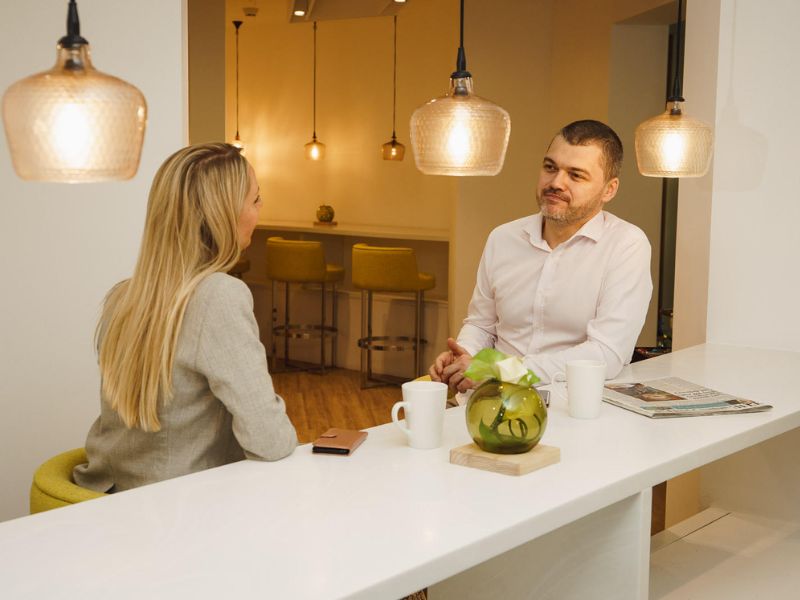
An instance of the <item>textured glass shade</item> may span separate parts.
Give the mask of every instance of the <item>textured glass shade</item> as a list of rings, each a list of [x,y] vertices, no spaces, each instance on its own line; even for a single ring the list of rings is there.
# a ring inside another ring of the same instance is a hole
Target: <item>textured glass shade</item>
[[[487,175],[497,175],[502,169],[510,134],[511,122],[509,115],[504,109],[489,101],[473,94],[471,77],[451,79],[450,89],[447,95],[433,100],[418,108],[411,117],[411,142],[417,167],[423,174],[464,176]]]
[[[91,66],[88,44],[65,48],[59,45],[54,69],[17,81],[7,89],[3,98],[3,120],[14,168],[18,176],[26,180],[61,182],[91,182],[128,179],[134,176],[138,168],[146,123],[146,105],[144,97],[137,88],[115,77],[101,73]]]
[[[405,146],[394,138],[392,140],[382,145],[382,156],[383,160],[398,161],[402,161],[405,153]]]
[[[304,145],[305,155],[306,159],[311,160],[321,160],[324,158],[326,149],[325,145],[317,140],[315,135],[310,142]]]
[[[713,134],[710,126],[701,121],[682,114],[679,102],[670,102],[665,113],[644,121],[637,128],[635,134],[635,148],[638,167],[642,175],[654,177],[699,177],[705,175],[710,165],[713,143]]]

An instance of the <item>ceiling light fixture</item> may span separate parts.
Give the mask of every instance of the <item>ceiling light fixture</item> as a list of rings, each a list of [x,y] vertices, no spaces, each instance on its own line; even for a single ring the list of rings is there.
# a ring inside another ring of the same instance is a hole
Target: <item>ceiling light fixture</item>
[[[24,180],[76,183],[131,179],[138,170],[146,123],[146,102],[141,92],[131,84],[96,70],[91,64],[89,44],[81,35],[76,0],[68,3],[67,34],[59,40],[57,47],[57,62],[51,70],[36,74],[16,82],[7,89],[3,97],[3,118],[6,135],[15,172]]]
[[[292,14],[297,17],[304,17],[307,13],[309,9],[308,4],[308,0],[295,0],[291,3],[292,5]]]
[[[313,117],[313,129],[312,140],[304,146],[306,159],[315,161],[323,159],[325,155],[325,144],[317,140],[316,131],[316,68],[317,46],[317,22],[314,20],[313,27]]]
[[[458,49],[456,71],[451,74],[449,92],[444,96],[430,101],[416,110],[411,117],[411,141],[417,167],[423,174],[464,176],[495,175],[502,170],[510,134],[511,122],[509,115],[503,108],[474,94],[471,73],[467,71],[463,41],[464,19],[464,0],[460,0],[460,45]]]
[[[405,150],[405,146],[397,141],[396,136],[396,102],[397,80],[397,15],[393,16],[394,24],[394,42],[393,75],[393,103],[392,136],[390,141],[382,145],[382,160],[403,161]]]
[[[233,24],[235,28],[235,65],[236,79],[235,98],[236,120],[236,131],[234,140],[230,143],[241,151],[244,151],[244,145],[240,137],[239,126],[239,30],[243,22],[239,20],[233,20]]]
[[[703,122],[683,114],[681,104],[685,101],[682,95],[682,70],[684,53],[682,0],[678,0],[678,14],[676,47],[674,60],[675,72],[672,91],[667,100],[667,107],[664,113],[645,121],[638,126],[635,133],[635,149],[638,167],[641,174],[646,176],[674,178],[683,177],[699,177],[706,174],[710,165],[713,143],[713,134],[710,126]]]

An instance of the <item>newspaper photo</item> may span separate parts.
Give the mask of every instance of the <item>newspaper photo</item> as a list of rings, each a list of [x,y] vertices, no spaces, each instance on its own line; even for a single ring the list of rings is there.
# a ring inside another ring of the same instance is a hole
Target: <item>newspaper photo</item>
[[[606,402],[651,418],[660,418],[690,416],[700,416],[717,414],[758,412],[770,409],[772,406],[733,396],[720,392],[674,377],[670,377],[639,383],[612,383],[606,384],[603,395]]]

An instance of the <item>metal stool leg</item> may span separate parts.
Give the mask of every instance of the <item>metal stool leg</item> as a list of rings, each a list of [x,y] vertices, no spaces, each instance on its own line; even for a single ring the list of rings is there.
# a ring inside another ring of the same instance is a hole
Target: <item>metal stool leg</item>
[[[326,313],[326,286],[324,281],[321,286],[321,311],[320,334],[320,370],[321,374],[325,373],[326,362],[325,357],[325,335]]]
[[[333,333],[331,337],[331,342],[332,346],[331,351],[331,367],[336,369],[338,350],[338,298],[335,282],[332,286],[332,321]]]
[[[373,292],[368,290],[367,295],[368,299],[367,308],[367,335],[369,342],[371,342],[373,336],[372,327],[373,297]],[[371,343],[367,344],[367,379],[372,380],[372,352]]]
[[[276,341],[276,336],[275,332],[277,325],[276,287],[276,283],[273,279],[271,282],[271,314],[272,318],[271,339],[271,348],[272,370],[276,372],[277,368]]]
[[[285,284],[284,328],[284,367],[289,367],[289,337],[290,311],[290,301],[289,299],[290,295],[289,290],[290,285],[286,280]]]
[[[419,290],[416,294],[415,313],[415,332],[414,355],[414,369],[415,367],[414,378],[419,377],[422,373],[422,315],[424,292]]]
[[[361,290],[361,339],[365,340],[367,336],[367,305],[367,294],[366,290]],[[366,387],[367,383],[366,364],[367,348],[364,346],[361,347],[360,366],[360,381],[362,389]]]

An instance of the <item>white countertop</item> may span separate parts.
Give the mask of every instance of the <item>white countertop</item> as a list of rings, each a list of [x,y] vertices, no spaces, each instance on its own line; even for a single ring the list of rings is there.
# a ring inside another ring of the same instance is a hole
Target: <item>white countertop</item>
[[[416,227],[358,224],[341,222],[334,226],[320,225],[315,225],[312,220],[304,221],[278,220],[258,221],[257,228],[270,231],[288,231],[354,237],[377,238],[449,242],[449,230],[445,229]]]
[[[703,345],[627,367],[620,381],[676,376],[775,406],[772,411],[752,414],[654,420],[605,404],[598,420],[584,421],[568,418],[564,401],[554,396],[544,443],[561,447],[561,462],[522,477],[511,477],[449,464],[448,449],[469,442],[461,407],[447,411],[443,448],[425,451],[407,448],[404,434],[391,424],[371,429],[368,440],[350,457],[311,454],[310,446],[299,447],[290,458],[270,464],[246,461],[104,498],[0,524],[0,596],[11,598],[250,598],[397,598],[450,576],[664,480],[799,426],[800,404],[795,378],[800,369],[800,353]]]

